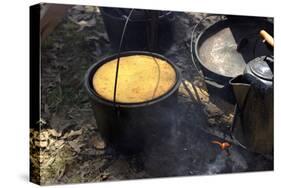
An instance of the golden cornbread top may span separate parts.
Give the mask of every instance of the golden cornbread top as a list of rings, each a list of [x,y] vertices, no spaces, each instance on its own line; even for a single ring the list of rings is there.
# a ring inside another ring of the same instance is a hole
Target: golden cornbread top
[[[158,58],[145,55],[130,55],[132,56],[121,57],[119,63],[119,68],[117,84],[116,95],[116,102],[127,103],[136,103],[148,101],[163,95],[171,89],[175,85],[176,81],[176,73],[173,67],[166,61]],[[116,71],[117,59],[114,59],[100,66],[93,76],[92,83],[95,90],[101,97],[108,100],[113,101],[115,78]]]

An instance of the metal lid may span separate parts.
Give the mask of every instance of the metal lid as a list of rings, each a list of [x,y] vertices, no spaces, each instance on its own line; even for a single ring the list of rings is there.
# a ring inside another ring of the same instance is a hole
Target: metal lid
[[[273,63],[273,59],[269,58],[271,57],[266,57],[264,58],[257,58],[249,65],[251,69],[251,70],[254,74],[260,78],[271,81],[273,78],[273,68],[272,70]]]

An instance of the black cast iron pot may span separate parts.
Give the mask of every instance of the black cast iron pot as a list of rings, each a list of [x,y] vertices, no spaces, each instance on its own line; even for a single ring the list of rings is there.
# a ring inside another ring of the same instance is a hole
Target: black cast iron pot
[[[98,68],[105,63],[118,57],[118,55],[113,55],[99,61],[90,67],[86,73],[85,84],[87,90],[90,96],[98,128],[106,141],[114,146],[121,151],[127,153],[135,153],[143,151],[144,148],[153,144],[162,139],[166,139],[170,134],[170,130],[174,123],[174,110],[177,103],[177,93],[181,80],[181,75],[178,69],[171,61],[159,54],[149,52],[132,51],[120,53],[120,57],[135,55],[147,55],[156,57],[166,61],[176,70],[176,83],[167,93],[159,97],[149,101],[140,103],[114,103],[99,96],[99,95],[94,89],[92,83],[92,78]]]
[[[265,55],[273,55],[272,49],[263,43],[259,35],[259,31],[263,29],[270,33],[272,36],[273,32],[273,24],[263,18],[239,16],[232,16],[228,19],[219,21],[205,29],[200,33],[195,42],[195,61],[199,64],[204,76],[205,81],[210,95],[218,96],[227,102],[233,104],[237,103],[232,92],[232,88],[229,84],[230,79],[242,74],[247,63],[257,57]],[[209,44],[204,46],[213,46],[220,47],[222,51],[213,51],[212,47],[204,53],[199,50],[205,42]],[[211,59],[215,56],[219,56],[223,58],[221,60],[225,63],[219,65],[211,64],[207,61]],[[201,57],[205,55],[207,57],[205,61]],[[213,41],[218,41],[215,46]],[[221,40],[214,40],[214,38],[219,39]],[[220,69],[225,71],[219,71]]]
[[[126,29],[122,46],[122,51],[126,51],[139,50],[143,51],[164,52],[169,49],[172,44],[173,40],[174,30],[174,22],[175,18],[173,12],[169,11],[165,11],[145,10],[135,9],[132,14],[130,18]],[[118,8],[100,7],[101,15],[102,15],[105,26],[112,48],[117,52],[119,47],[120,39],[123,31],[124,25],[131,9]]]

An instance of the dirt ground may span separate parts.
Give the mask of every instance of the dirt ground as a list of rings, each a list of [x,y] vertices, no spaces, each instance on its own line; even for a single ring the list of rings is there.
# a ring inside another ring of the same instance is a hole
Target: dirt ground
[[[176,12],[174,45],[164,55],[177,64],[183,74],[183,82],[180,87],[179,92],[177,108],[178,115],[171,131],[171,136],[166,138],[156,147],[145,153],[137,155],[123,155],[104,142],[99,133],[90,100],[84,86],[84,77],[88,68],[100,59],[113,53],[104,26],[103,21],[98,8],[89,6],[73,6],[55,30],[42,44],[41,75],[42,88],[41,109],[42,117],[38,125],[42,131],[31,129],[30,134],[31,171],[31,179],[43,185],[121,180],[160,177],[215,174],[241,172],[273,170],[273,158],[252,153],[234,144],[229,149],[230,156],[215,144],[210,143],[214,140],[222,140],[224,131],[228,129],[233,118],[233,106],[227,105],[218,99],[210,99],[203,81],[191,62],[190,49],[191,32],[194,25],[200,21],[205,14]],[[219,19],[219,17],[211,17],[203,22],[199,30]]]

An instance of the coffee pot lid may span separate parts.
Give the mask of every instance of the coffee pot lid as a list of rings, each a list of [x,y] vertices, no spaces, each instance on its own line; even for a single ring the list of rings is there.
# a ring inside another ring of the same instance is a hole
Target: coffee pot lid
[[[267,80],[272,81],[273,79],[273,58],[268,56],[266,56],[264,57],[257,58],[249,65],[251,69],[251,71],[258,77]]]

